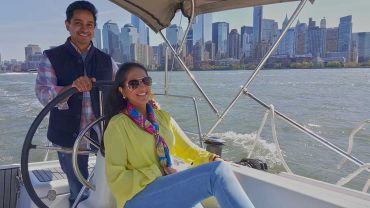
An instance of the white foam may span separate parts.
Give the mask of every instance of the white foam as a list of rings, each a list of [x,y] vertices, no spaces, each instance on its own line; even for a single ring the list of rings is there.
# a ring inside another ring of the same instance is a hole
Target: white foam
[[[253,158],[260,159],[267,162],[270,169],[281,170],[282,166],[281,161],[277,153],[277,149],[274,143],[270,143],[263,138],[258,139],[255,147],[251,156]],[[251,149],[255,138],[257,133],[242,134],[231,131],[220,133],[215,133],[211,136],[216,136],[224,140],[228,143],[231,143],[232,146],[241,147],[248,153]]]

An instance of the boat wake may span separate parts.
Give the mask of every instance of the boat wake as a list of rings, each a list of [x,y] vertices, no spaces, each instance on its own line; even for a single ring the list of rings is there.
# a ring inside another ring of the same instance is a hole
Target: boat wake
[[[247,134],[237,133],[232,131],[228,131],[223,133],[215,133],[211,136],[215,136],[225,140],[226,144],[222,152],[232,158],[226,158],[226,160],[240,161],[240,155],[246,158],[251,150],[256,136],[256,132]],[[260,159],[268,164],[269,172],[278,173],[285,170],[278,155],[276,146],[272,143],[267,141],[263,138],[258,139],[255,147],[251,155],[251,158]]]

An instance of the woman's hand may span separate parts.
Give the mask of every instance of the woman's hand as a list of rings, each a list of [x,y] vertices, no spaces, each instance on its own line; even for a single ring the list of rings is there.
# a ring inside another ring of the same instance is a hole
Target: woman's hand
[[[165,166],[164,171],[166,174],[167,175],[173,174],[178,172],[177,169],[170,167],[166,167]]]

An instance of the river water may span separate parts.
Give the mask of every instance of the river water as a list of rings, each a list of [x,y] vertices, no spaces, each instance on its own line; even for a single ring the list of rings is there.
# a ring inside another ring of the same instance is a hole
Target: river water
[[[370,69],[324,69],[296,70],[290,70],[263,70],[251,84],[248,90],[267,104],[273,104],[276,110],[285,114],[315,132],[342,149],[347,150],[348,137],[353,129],[362,122],[370,118]],[[36,74],[24,73],[2,73],[0,79],[0,165],[4,164],[19,163],[23,141],[31,122],[42,108],[34,94],[34,85]],[[277,135],[285,160],[294,173],[305,176],[333,183],[355,170],[357,166],[348,162],[338,171],[337,166],[342,157],[293,127],[277,118],[276,125]],[[246,96],[242,96],[215,130],[212,135],[220,137],[226,141],[223,156],[228,160],[237,161],[248,155],[264,114],[266,110]],[[209,71],[207,72],[194,72],[195,77],[220,113],[227,107],[253,71]],[[198,104],[200,115],[202,133],[207,133],[218,118],[193,85],[185,72],[170,72],[169,77],[169,94],[200,97]],[[183,129],[194,132],[198,132],[193,104],[191,99],[179,99],[157,96],[156,98],[163,108],[171,113]],[[263,159],[267,162],[271,172],[279,172],[284,170],[277,153],[277,149],[272,141],[271,119],[269,117],[254,151],[251,157]],[[364,162],[370,162],[370,129],[366,127],[355,136],[353,155]],[[154,82],[153,88],[155,93],[164,93],[164,72],[151,72]],[[360,189],[369,176],[364,172],[355,180],[347,185],[353,188]],[[43,122],[36,135],[39,141],[45,144],[45,136],[46,122]],[[44,152],[36,152],[32,160],[39,160],[43,158]],[[198,138],[192,137],[193,142],[198,143]]]

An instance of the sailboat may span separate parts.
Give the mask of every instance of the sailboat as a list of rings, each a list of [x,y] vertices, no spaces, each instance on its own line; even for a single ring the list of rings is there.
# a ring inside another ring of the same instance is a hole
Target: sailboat
[[[271,118],[272,135],[278,154],[286,171],[276,174],[229,162],[235,175],[255,206],[263,208],[277,207],[292,208],[306,208],[319,207],[332,208],[337,207],[360,208],[370,208],[370,196],[367,192],[370,185],[370,178],[364,186],[362,192],[344,187],[343,186],[364,171],[370,172],[370,165],[351,155],[353,136],[365,125],[370,122],[365,122],[357,127],[351,135],[348,149],[344,150],[331,143],[325,138],[319,135],[280,112],[272,105],[267,104],[249,91],[249,87],[275,49],[281,41],[287,31],[309,0],[158,0],[154,1],[138,0],[111,0],[112,2],[142,19],[154,32],[159,33],[167,44],[173,55],[189,77],[194,85],[217,117],[216,121],[205,134],[201,129],[199,115],[195,122],[198,129],[198,137],[202,146],[235,104],[238,99],[245,96],[251,99],[264,108],[266,112],[256,136],[255,141],[256,143],[269,114]],[[184,37],[180,45],[184,44],[185,38],[195,17],[202,14],[227,10],[271,4],[285,3],[286,2],[298,2],[298,6],[288,21],[280,36],[263,57],[253,72],[235,96],[230,98],[230,103],[223,111],[219,111],[202,88],[200,84],[181,58],[180,54],[182,47],[174,49],[164,35],[162,31],[169,26],[176,13],[181,12],[188,20],[188,26],[185,31]],[[103,128],[105,118],[103,114],[95,121],[86,127],[79,135],[73,149],[66,149],[50,145],[37,144],[32,140],[43,119],[54,106],[62,100],[78,91],[74,87],[56,97],[40,112],[33,122],[26,136],[23,147],[21,164],[0,166],[0,183],[3,189],[0,199],[0,203],[7,207],[29,208],[34,207],[68,207],[68,184],[65,176],[59,167],[59,162],[54,160],[34,163],[29,163],[29,155],[31,150],[45,151],[45,159],[50,152],[57,151],[72,152],[75,174],[84,186],[73,207],[115,207],[115,201],[107,185],[105,176],[103,150],[100,143],[89,138],[86,134],[93,126],[97,125]],[[331,184],[321,181],[294,174],[284,160],[283,154],[279,147],[279,143],[276,133],[275,118],[281,119],[293,127],[308,135],[315,141],[341,156],[342,160],[340,165],[348,161],[359,167],[356,171],[341,179],[335,184]],[[90,174],[88,178],[84,178],[77,167],[77,154],[86,154],[95,155],[90,158]],[[103,88],[110,86],[111,82],[98,82],[94,87],[98,88],[100,93],[101,109],[104,101]],[[214,208],[219,206],[214,198],[203,200],[202,206],[206,208]],[[93,148],[80,150],[79,145],[83,141],[87,141]],[[89,198],[77,204],[82,194],[86,190],[90,191]],[[213,139],[212,145],[217,149],[222,142]],[[161,96],[174,97],[186,97],[181,95],[173,95],[166,92]],[[194,108],[197,116],[198,112],[196,101],[192,96],[187,98],[194,100]],[[186,164],[178,163],[182,168],[186,168]],[[165,87],[168,84],[165,78]],[[167,77],[168,70],[164,73]],[[314,0],[309,1],[314,4]]]

